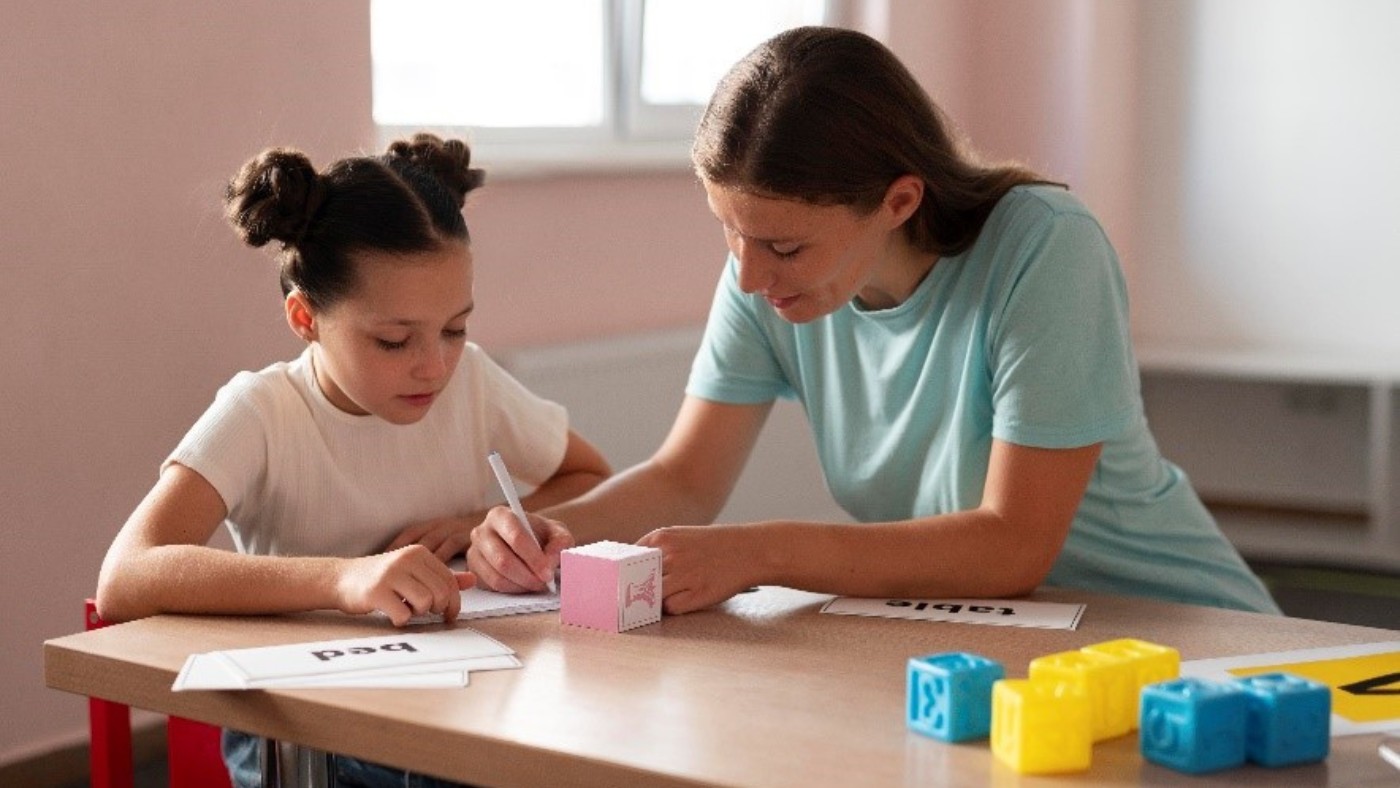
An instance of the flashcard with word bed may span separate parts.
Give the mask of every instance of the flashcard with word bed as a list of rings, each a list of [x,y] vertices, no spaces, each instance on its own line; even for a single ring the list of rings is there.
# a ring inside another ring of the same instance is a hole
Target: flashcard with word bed
[[[362,687],[421,687],[466,686],[470,671],[516,668],[521,666],[512,649],[471,628],[460,628],[428,633],[394,632],[368,637],[191,654],[171,687],[173,691],[204,689],[248,689],[350,686]]]

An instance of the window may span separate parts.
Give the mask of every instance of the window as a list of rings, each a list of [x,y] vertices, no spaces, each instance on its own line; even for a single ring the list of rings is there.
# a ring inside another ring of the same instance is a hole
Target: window
[[[731,65],[768,36],[792,26],[823,23],[827,15],[823,0],[426,0],[371,0],[371,42],[374,119],[386,141],[423,128],[468,137],[493,170],[587,168],[618,166],[686,166],[693,129],[715,85]]]

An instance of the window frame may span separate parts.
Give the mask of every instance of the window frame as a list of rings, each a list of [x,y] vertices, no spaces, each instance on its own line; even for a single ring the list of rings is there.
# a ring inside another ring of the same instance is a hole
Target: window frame
[[[603,119],[594,127],[485,127],[421,124],[375,124],[379,147],[422,130],[471,141],[474,159],[488,165],[494,177],[523,177],[582,172],[689,171],[693,131],[703,111],[704,105],[655,106],[641,101],[641,78],[645,0],[604,0]],[[839,16],[839,0],[824,0],[822,24],[834,24],[833,17]]]

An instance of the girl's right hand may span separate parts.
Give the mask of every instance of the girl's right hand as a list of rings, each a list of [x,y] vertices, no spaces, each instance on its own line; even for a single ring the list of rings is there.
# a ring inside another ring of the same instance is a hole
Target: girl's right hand
[[[485,588],[508,593],[543,592],[559,561],[559,553],[575,544],[573,536],[562,523],[531,513],[526,513],[538,542],[526,531],[509,508],[498,506],[488,512],[486,518],[472,532],[471,544],[467,552],[467,566]]]
[[[413,544],[386,553],[348,560],[338,580],[337,589],[340,610],[352,614],[362,614],[379,611],[385,614],[395,626],[405,626],[413,616],[434,613],[441,614],[446,621],[454,621],[460,611],[460,590],[471,587],[476,580],[471,573],[451,571],[431,550],[420,544]]]

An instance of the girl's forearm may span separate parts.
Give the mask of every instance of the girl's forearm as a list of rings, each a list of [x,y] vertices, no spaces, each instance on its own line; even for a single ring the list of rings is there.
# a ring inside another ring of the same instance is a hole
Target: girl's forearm
[[[184,544],[152,546],[128,556],[101,574],[97,598],[99,613],[109,621],[122,621],[163,613],[262,614],[338,608],[337,585],[345,559],[324,557],[281,557],[244,555],[216,548]]]
[[[584,471],[556,475],[521,499],[522,507],[529,511],[539,511],[576,498],[592,490],[608,477],[604,474]]]

